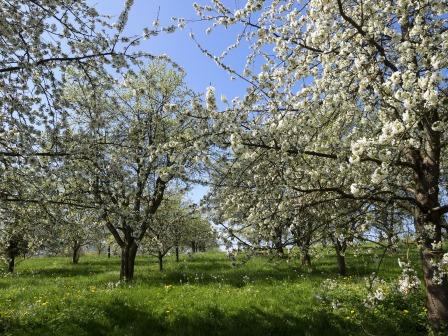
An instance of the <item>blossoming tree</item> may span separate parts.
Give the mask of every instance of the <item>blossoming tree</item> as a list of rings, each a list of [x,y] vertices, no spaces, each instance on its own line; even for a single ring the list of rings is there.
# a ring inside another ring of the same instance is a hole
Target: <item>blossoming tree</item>
[[[218,57],[201,48],[234,76],[242,77],[250,84],[245,98],[234,100],[227,112],[217,117],[216,127],[228,137],[220,142],[232,144],[235,156],[252,156],[254,147],[282,153],[285,162],[290,157],[295,163],[295,170],[285,171],[284,178],[302,194],[321,193],[357,200],[362,199],[383,203],[394,201],[413,215],[419,244],[427,297],[428,318],[436,328],[448,322],[448,283],[440,263],[444,253],[442,243],[443,216],[448,210],[448,204],[441,204],[441,191],[445,186],[444,171],[446,163],[447,82],[446,78],[448,38],[446,13],[448,9],[446,1],[423,2],[411,0],[386,1],[314,0],[303,2],[290,0],[276,1],[248,0],[243,8],[232,8],[222,1],[214,0],[211,6],[194,5],[201,18],[213,22],[211,30],[238,24],[242,29],[235,43]],[[243,74],[226,64],[225,56],[243,41],[250,41],[250,50]]]
[[[121,279],[132,280],[134,273],[134,261],[139,246],[151,224],[151,220],[156,213],[170,185],[177,181],[178,185],[194,167],[197,154],[196,148],[190,145],[190,140],[195,133],[196,125],[194,120],[186,117],[185,112],[190,106],[191,91],[186,88],[182,73],[163,61],[156,61],[136,73],[131,71],[126,73],[121,83],[108,76],[103,78],[103,84],[98,90],[93,92],[85,89],[87,78],[72,77],[71,85],[67,85],[66,98],[70,100],[76,126],[74,141],[69,145],[72,155],[69,160],[78,160],[85,163],[84,168],[80,168],[73,173],[87,176],[90,186],[85,194],[95,207],[100,207],[101,218],[122,250]]]

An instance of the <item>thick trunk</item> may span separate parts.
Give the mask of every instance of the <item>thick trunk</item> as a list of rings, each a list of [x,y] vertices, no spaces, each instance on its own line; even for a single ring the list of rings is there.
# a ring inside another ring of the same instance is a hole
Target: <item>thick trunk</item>
[[[8,272],[12,273],[14,272],[15,264],[15,257],[13,256],[8,259]]]
[[[163,270],[163,256],[161,252],[159,250],[158,254],[158,258],[159,270],[161,273]]]
[[[78,264],[80,256],[81,249],[81,245],[79,243],[75,242],[73,246],[72,255],[72,263],[74,264]]]
[[[135,259],[137,251],[137,246],[134,241],[123,246],[122,247],[121,256],[121,260],[120,279],[126,281],[130,281],[133,279],[134,275],[134,271]]]
[[[177,245],[175,249],[176,258],[176,262],[179,262],[179,248]]]
[[[15,258],[20,255],[20,249],[19,244],[21,240],[21,236],[13,236],[9,241],[9,243],[6,250],[6,254],[8,262],[8,272],[12,273],[13,271],[14,273],[15,263]]]
[[[411,150],[409,154],[413,165],[415,189],[415,197],[417,204],[415,208],[415,226],[418,241],[422,247],[421,252],[421,257],[426,293],[426,302],[429,321],[434,328],[439,330],[447,328],[448,322],[448,285],[446,275],[439,279],[435,279],[435,275],[438,273],[437,266],[443,256],[442,239],[442,219],[443,213],[434,210],[440,206],[439,200],[440,192],[439,186],[440,180],[441,133],[432,129],[431,125],[439,119],[437,111],[432,111],[421,123],[422,135],[422,142],[420,150]]]
[[[347,274],[346,267],[345,256],[341,254],[337,254],[338,272],[341,275],[345,275]]]
[[[428,317],[433,327],[437,329],[440,329],[448,323],[448,286],[446,277],[443,276],[442,283],[439,283],[434,280],[434,267],[432,264],[433,254],[429,249],[425,248],[421,253],[422,263],[424,274],[424,279],[426,290],[426,301],[428,312]]]
[[[423,271],[424,282],[426,290],[426,303],[428,314],[428,318],[431,324],[434,328],[439,330],[448,326],[448,286],[447,277],[443,276],[439,281],[435,277],[437,270],[437,264],[443,256],[443,250],[437,246],[441,239],[441,235],[440,218],[427,218],[430,216],[419,213],[416,221],[417,229],[421,232],[429,226],[434,226],[435,223],[440,223],[435,225],[436,229],[433,235],[425,233],[421,235],[423,242],[421,253],[421,259]]]
[[[345,244],[341,244],[337,239],[334,245],[336,253],[338,268],[338,273],[343,276],[347,274],[346,264],[345,257]]]

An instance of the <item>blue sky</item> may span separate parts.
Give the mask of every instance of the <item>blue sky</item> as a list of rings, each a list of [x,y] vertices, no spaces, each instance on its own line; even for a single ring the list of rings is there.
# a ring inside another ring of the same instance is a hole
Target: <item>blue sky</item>
[[[196,38],[203,46],[217,54],[221,53],[226,47],[234,42],[237,27],[229,30],[220,27],[208,35],[204,33],[210,23],[197,22],[190,23],[183,29],[171,34],[162,34],[144,42],[137,48],[157,55],[166,54],[186,71],[186,79],[188,86],[196,92],[203,93],[208,85],[212,85],[216,88],[217,96],[225,95],[230,99],[236,96],[244,95],[246,84],[240,80],[231,80],[229,74],[220,68],[209,58],[201,52],[194,42],[189,36],[190,32],[194,33]],[[142,35],[144,27],[151,27],[158,14],[162,26],[166,26],[172,23],[171,17],[181,17],[187,19],[197,19],[193,6],[194,1],[201,4],[211,3],[207,0],[190,1],[186,0],[136,0],[130,13],[128,24],[125,31],[125,35]],[[88,1],[94,5],[101,14],[108,14],[117,17],[124,5],[124,0]],[[242,69],[245,63],[245,48],[239,48],[229,57],[229,64],[238,69]],[[193,201],[198,202],[208,189],[201,186],[195,186],[189,195]],[[239,6],[245,1],[231,0],[232,6]]]

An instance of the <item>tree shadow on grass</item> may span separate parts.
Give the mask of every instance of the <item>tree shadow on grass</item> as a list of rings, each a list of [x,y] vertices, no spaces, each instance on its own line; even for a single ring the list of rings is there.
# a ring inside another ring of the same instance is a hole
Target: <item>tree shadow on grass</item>
[[[138,281],[145,283],[162,283],[175,285],[181,283],[190,283],[207,285],[210,284],[219,283],[236,287],[241,287],[249,282],[257,284],[272,284],[279,281],[293,283],[302,281],[302,276],[317,283],[328,278],[338,277],[337,268],[334,264],[328,267],[317,267],[310,270],[305,268],[297,267],[292,267],[272,266],[268,268],[258,268],[248,267],[244,265],[236,267],[229,265],[210,269],[199,264],[191,265],[183,269],[169,269],[162,273],[152,271],[145,274],[136,274]],[[359,267],[355,266],[348,268],[348,275],[353,275],[361,278],[370,275],[373,270],[367,267]]]
[[[266,311],[258,307],[251,306],[244,309],[227,311],[215,304],[201,305],[188,312],[175,311],[153,312],[149,306],[147,311],[142,307],[135,307],[121,300],[117,299],[105,305],[95,307],[96,314],[81,319],[75,315],[66,318],[60,326],[52,325],[52,321],[42,322],[34,321],[25,325],[8,323],[8,331],[12,335],[56,335],[60,336],[71,335],[119,336],[172,335],[186,336],[190,335],[201,336],[215,335],[220,336],[256,336],[261,335],[302,336],[313,336],[364,335],[372,332],[376,335],[418,335],[422,332],[405,325],[403,321],[390,319],[380,319],[367,313],[365,319],[367,320],[368,332],[359,323],[323,310],[318,310],[312,307],[301,315],[285,309],[280,309],[274,312]]]
[[[5,283],[7,282],[0,281],[0,289],[3,290],[4,290],[10,287],[12,285],[9,283]]]
[[[102,273],[106,273],[110,272],[114,270],[113,268],[102,267],[98,267],[90,264],[79,264],[77,265],[68,265],[64,266],[47,268],[37,269],[31,269],[21,270],[20,273],[21,276],[29,276],[46,278],[47,277],[67,277],[90,276],[97,275]]]
[[[211,305],[204,308],[199,308],[194,314],[189,316],[182,314],[171,316],[167,313],[159,315],[132,307],[118,300],[104,309],[107,321],[102,323],[93,320],[81,326],[87,335],[197,335],[230,335],[234,336],[239,335],[296,335],[329,335],[333,336],[342,335],[347,335],[347,330],[357,329],[350,322],[323,312],[315,313],[299,318],[285,311],[275,313],[266,312],[256,307],[227,313],[216,305]]]
[[[259,258],[253,261],[233,267],[230,260],[223,255],[223,257],[199,255],[182,262],[176,263],[173,258],[168,258],[165,263],[166,270],[162,273],[157,270],[156,259],[143,256],[139,256],[136,261],[135,278],[137,282],[150,285],[190,283],[207,285],[217,283],[225,284],[235,287],[243,287],[248,281],[260,284],[271,284],[278,281],[289,282],[298,282],[302,276],[317,282],[330,278],[338,277],[335,259],[330,256],[316,260],[311,269],[301,267],[297,264],[287,264],[283,261],[269,261]],[[36,278],[92,276],[112,272],[119,272],[120,266],[120,259],[115,257],[108,259],[104,257],[98,258],[87,257],[77,265],[71,265],[67,259],[67,264],[57,264],[57,268],[52,265],[38,269],[32,269],[28,268],[20,270],[21,276],[32,276]],[[377,269],[375,264],[366,262],[360,263],[347,259],[348,274],[358,279],[369,275]]]

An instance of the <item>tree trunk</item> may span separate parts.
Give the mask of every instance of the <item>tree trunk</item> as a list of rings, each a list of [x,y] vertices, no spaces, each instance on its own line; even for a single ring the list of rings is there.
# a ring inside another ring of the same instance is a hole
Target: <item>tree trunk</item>
[[[135,242],[131,242],[122,246],[121,250],[121,260],[120,279],[126,281],[131,281],[134,276],[134,271],[135,259],[137,251],[138,246]]]
[[[306,253],[301,256],[301,264],[302,266],[311,267],[311,258],[309,254],[307,253]]]
[[[196,251],[196,245],[195,241],[192,241],[191,244],[192,249],[192,253],[195,253]]]
[[[282,240],[282,231],[281,229],[277,229],[275,233],[274,242],[274,248],[276,252],[279,257],[283,257],[284,255],[283,245]]]
[[[434,277],[439,263],[443,256],[442,237],[442,220],[443,212],[435,210],[440,207],[439,197],[440,193],[439,185],[440,181],[441,132],[432,130],[431,125],[440,118],[436,111],[430,111],[434,113],[428,115],[421,123],[422,135],[422,140],[421,149],[410,150],[409,155],[413,165],[415,189],[415,197],[417,205],[415,208],[414,221],[418,241],[422,247],[421,252],[421,257],[426,293],[426,301],[428,318],[433,328],[438,330],[447,329],[448,323],[448,285],[446,276],[442,276],[439,282]]]
[[[424,279],[426,290],[426,303],[428,311],[428,317],[433,327],[436,329],[446,328],[446,324],[448,321],[448,298],[447,281],[446,276],[444,276],[441,284],[437,283],[434,279],[434,266],[432,265],[433,253],[427,248],[425,248],[421,253],[422,263],[424,274]]]
[[[424,283],[426,290],[426,304],[428,312],[428,318],[433,328],[440,330],[447,327],[448,321],[448,286],[447,277],[443,276],[440,282],[433,278],[438,269],[436,265],[443,255],[443,249],[434,246],[441,241],[441,227],[437,225],[433,236],[424,233],[419,237],[423,237],[423,245],[420,253],[423,271]],[[434,218],[430,219],[428,215],[423,214],[419,211],[416,223],[418,229],[421,233],[426,227],[431,226],[440,219]]]
[[[344,276],[347,274],[345,257],[344,253],[345,253],[346,248],[345,244],[341,244],[337,239],[334,243],[337,259],[338,268],[338,272],[339,274]]]
[[[8,259],[8,272],[12,273],[14,272],[15,264],[15,257],[13,256]]]
[[[6,250],[6,255],[8,262],[8,272],[13,273],[15,268],[15,258],[20,255],[20,247],[19,247],[21,239],[20,236],[14,236],[12,237],[11,237],[8,243]]]
[[[311,242],[311,235],[310,231],[311,229],[309,226],[307,229],[307,234],[306,234],[303,242],[299,246],[301,253],[301,265],[304,266],[311,267],[311,257],[309,254],[309,250]]]
[[[161,252],[159,250],[158,254],[158,258],[159,270],[161,273],[163,270],[163,256]]]
[[[77,242],[75,242],[73,246],[72,255],[72,263],[74,264],[78,264],[80,256],[81,249],[81,245]]]
[[[109,259],[111,256],[111,247],[109,244],[107,251],[108,254],[107,255]]]
[[[347,274],[346,267],[345,256],[339,253],[337,253],[338,272],[338,273],[344,276]]]
[[[176,258],[176,262],[179,262],[179,248],[177,245],[175,249]]]

